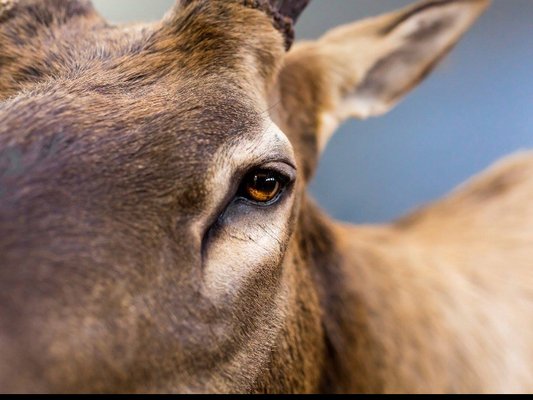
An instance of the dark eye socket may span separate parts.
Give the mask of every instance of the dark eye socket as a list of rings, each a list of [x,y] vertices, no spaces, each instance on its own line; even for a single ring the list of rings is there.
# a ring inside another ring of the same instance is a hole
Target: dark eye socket
[[[246,175],[241,184],[238,195],[252,202],[266,205],[275,202],[279,197],[289,180],[286,176],[276,171],[267,169],[256,169]]]

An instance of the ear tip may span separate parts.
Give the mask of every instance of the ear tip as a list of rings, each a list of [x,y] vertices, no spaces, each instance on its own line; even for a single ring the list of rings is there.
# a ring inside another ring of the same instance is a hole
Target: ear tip
[[[492,4],[493,0],[425,0],[418,4],[427,6],[436,5],[444,5],[449,4],[449,5],[461,3],[465,5],[472,6],[484,10]]]
[[[491,6],[492,2],[492,0],[466,0],[468,2],[473,4],[473,8],[475,9],[475,13],[477,17],[478,17],[488,10],[487,9]],[[465,0],[461,0],[464,1],[466,1]]]
[[[470,3],[479,9],[481,12],[485,10],[492,4],[492,0],[458,0],[462,2]]]
[[[480,7],[485,8],[491,5],[492,1],[493,0],[469,0],[479,4]]]
[[[481,0],[483,5],[483,8],[486,9],[488,8],[492,5],[493,1],[491,0]]]

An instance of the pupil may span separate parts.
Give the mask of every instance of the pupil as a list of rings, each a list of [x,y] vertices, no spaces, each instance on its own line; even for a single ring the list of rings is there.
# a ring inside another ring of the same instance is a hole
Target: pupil
[[[274,177],[270,175],[263,174],[261,175],[256,175],[254,178],[254,188],[259,191],[267,193],[271,193],[276,191],[278,183],[275,177]]]

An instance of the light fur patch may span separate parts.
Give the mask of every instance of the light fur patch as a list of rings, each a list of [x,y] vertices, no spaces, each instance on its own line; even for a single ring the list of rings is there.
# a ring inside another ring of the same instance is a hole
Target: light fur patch
[[[281,262],[281,247],[288,228],[289,214],[292,206],[289,202],[274,211],[270,210],[264,217],[256,215],[240,216],[226,226],[209,249],[204,262],[204,281],[205,295],[215,302],[221,297],[226,297],[238,292],[245,283],[260,273],[259,269],[265,265],[276,266]],[[265,120],[263,132],[252,139],[239,141],[228,148],[222,149],[214,158],[211,182],[211,187],[227,188],[235,170],[246,166],[252,167],[264,164],[262,163],[275,161],[271,156],[281,156],[294,160],[292,147],[288,139],[272,121]],[[221,203],[227,194],[226,190],[215,190],[212,197],[212,208]]]
[[[14,7],[15,1],[16,0],[0,0],[0,18]]]

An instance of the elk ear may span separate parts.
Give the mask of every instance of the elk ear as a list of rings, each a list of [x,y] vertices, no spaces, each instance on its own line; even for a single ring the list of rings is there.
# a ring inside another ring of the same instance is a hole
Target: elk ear
[[[436,64],[452,47],[488,6],[489,0],[431,0],[410,7],[401,11],[335,29],[319,40],[298,45],[287,55],[285,65],[279,76],[279,88],[285,115],[304,114],[305,118],[290,118],[288,130],[301,132],[313,129],[317,136],[317,149],[322,150],[330,136],[342,121],[350,117],[362,119],[383,114],[395,105],[431,71]]]
[[[97,25],[103,25],[104,21],[95,10],[89,0],[0,0],[0,101],[17,91],[21,84],[37,80],[48,72],[50,68],[50,63],[47,56],[57,44],[58,39],[64,31],[63,26],[69,24],[79,31],[88,30]],[[54,38],[54,47],[49,43]]]

